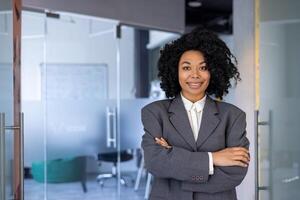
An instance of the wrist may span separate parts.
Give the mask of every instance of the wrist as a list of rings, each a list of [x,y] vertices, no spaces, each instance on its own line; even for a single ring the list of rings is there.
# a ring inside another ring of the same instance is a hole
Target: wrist
[[[211,153],[212,157],[213,165],[216,165],[217,163],[217,152],[213,152]]]

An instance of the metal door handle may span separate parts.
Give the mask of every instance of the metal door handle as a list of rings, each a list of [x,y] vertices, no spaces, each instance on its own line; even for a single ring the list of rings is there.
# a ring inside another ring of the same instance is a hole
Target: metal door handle
[[[268,121],[259,121],[259,112],[257,109],[255,112],[255,139],[254,137],[255,145],[254,143],[255,149],[255,190],[255,199],[258,200],[259,200],[259,191],[262,190],[270,190],[271,192],[271,183],[272,185],[270,178],[271,174],[269,174],[269,186],[260,186],[259,183],[259,148],[258,143],[259,133],[258,128],[259,130],[259,126],[269,126],[269,129],[271,129],[271,124],[272,118],[271,120],[272,113],[273,112],[269,111]],[[270,147],[271,149],[270,143],[272,143],[269,140],[269,149]],[[272,166],[270,163],[270,172]],[[270,155],[272,150],[270,149]],[[271,160],[269,158],[270,162],[271,164]],[[271,155],[268,156],[271,158]],[[268,139],[270,140],[270,138]],[[270,131],[271,133],[271,130]]]
[[[106,141],[107,147],[111,147],[116,148],[116,110],[115,108],[111,111],[109,107],[107,107],[106,110]],[[112,122],[111,120],[112,117]]]
[[[0,174],[0,199],[3,200],[1,199],[5,200],[5,169],[6,165],[5,158],[5,117],[4,113],[0,113],[0,161],[1,165],[2,165],[0,169],[1,169]]]
[[[6,126],[5,123],[5,113],[0,113],[0,162],[2,165],[0,175],[0,195],[1,199],[5,200],[6,198],[6,153],[5,146],[6,148],[5,139],[5,131],[8,130],[20,130],[20,158],[20,176],[21,184],[20,182],[21,192],[21,200],[23,200],[24,195],[24,181],[23,183],[24,177],[24,155],[23,151],[24,147],[24,113],[20,113],[20,125],[18,126]]]

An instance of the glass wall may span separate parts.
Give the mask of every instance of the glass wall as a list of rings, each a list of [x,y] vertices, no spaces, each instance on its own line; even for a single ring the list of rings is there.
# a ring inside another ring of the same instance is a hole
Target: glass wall
[[[300,163],[300,147],[298,143],[300,139],[300,127],[299,118],[300,109],[299,105],[300,91],[299,87],[300,81],[299,55],[300,49],[300,16],[298,11],[299,5],[299,1],[288,1],[284,2],[278,0],[266,1],[260,1],[260,21],[259,25],[260,29],[260,97],[259,121],[265,123],[260,123],[259,128],[259,198],[265,200],[300,199],[300,181],[299,177]]]
[[[119,83],[118,114],[118,124],[119,142],[120,179],[124,179],[126,187],[120,187],[120,199],[124,200],[141,199],[148,198],[147,194],[151,188],[149,183],[151,180],[150,176],[143,168],[143,153],[140,148],[142,136],[144,132],[141,120],[141,110],[143,106],[153,101],[165,98],[164,92],[161,90],[157,75],[157,64],[160,48],[167,42],[176,39],[180,35],[172,33],[126,26],[121,26],[121,36],[118,40],[119,44],[120,56],[120,68]],[[126,161],[130,158],[130,154],[133,156],[132,161]]]
[[[147,174],[141,165],[142,161],[142,154],[140,150],[141,137],[143,133],[140,117],[140,109],[149,102],[163,97],[158,81],[154,80],[159,48],[165,43],[175,38],[177,34],[170,34],[156,31],[144,30],[126,26],[119,26],[117,21],[59,12],[51,13],[36,13],[25,11],[23,15],[22,60],[22,100],[23,110],[26,115],[25,122],[25,166],[28,173],[25,182],[25,199],[29,200],[52,199],[118,199],[144,199],[146,186]],[[139,168],[142,173],[137,180]]]
[[[2,0],[0,3],[0,70],[0,199],[5,199],[3,200],[11,199],[13,191],[12,169],[13,157],[13,142],[14,132],[10,130],[6,130],[4,126],[10,126],[14,123],[13,114],[13,47],[13,26],[12,5],[11,1],[6,0]]]

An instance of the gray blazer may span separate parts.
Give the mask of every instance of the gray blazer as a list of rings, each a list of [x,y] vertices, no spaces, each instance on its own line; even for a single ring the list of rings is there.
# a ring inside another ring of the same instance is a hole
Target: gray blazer
[[[149,200],[237,200],[235,187],[241,183],[247,172],[247,168],[238,167],[234,166],[230,167],[218,167],[214,166],[214,174],[209,176],[209,163],[208,152],[214,152],[229,147],[233,147],[240,146],[249,148],[249,142],[246,136],[246,116],[244,112],[235,106],[224,102],[219,102],[207,97],[203,112],[201,124],[197,141],[195,141],[185,108],[180,95],[173,99],[161,100],[149,104],[142,109],[142,120],[145,133],[142,140],[142,147],[144,151],[144,156],[146,169],[154,176],[154,180]],[[172,147],[171,149],[166,149],[155,143],[154,137],[164,137]]]

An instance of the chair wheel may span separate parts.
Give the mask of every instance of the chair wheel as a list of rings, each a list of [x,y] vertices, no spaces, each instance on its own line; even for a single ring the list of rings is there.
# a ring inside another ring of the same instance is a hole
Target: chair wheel
[[[97,181],[98,183],[101,187],[102,189],[104,185],[104,182],[100,180],[99,182],[99,180]]]

